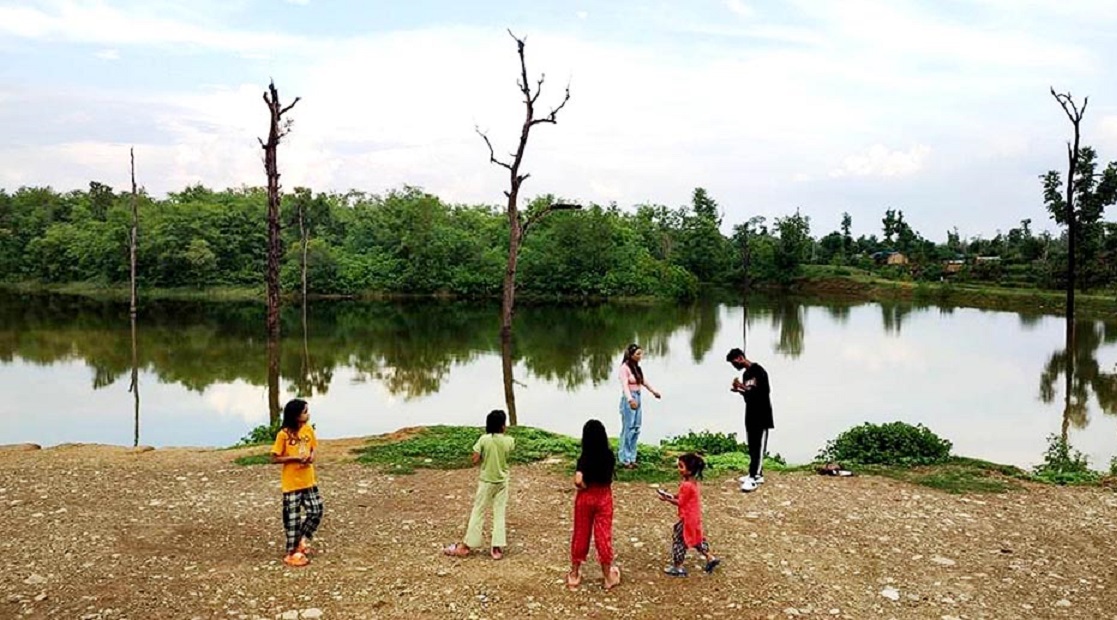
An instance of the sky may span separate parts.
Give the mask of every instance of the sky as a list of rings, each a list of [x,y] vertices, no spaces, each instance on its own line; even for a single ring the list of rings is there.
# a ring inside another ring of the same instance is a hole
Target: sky
[[[843,212],[851,213],[854,234],[880,234],[884,209],[900,209],[913,229],[938,242],[955,226],[964,237],[991,237],[1031,218],[1035,230],[1057,230],[1043,207],[1039,175],[1065,166],[1069,123],[1048,89],[1090,97],[1082,133],[1104,161],[1117,160],[1117,30],[1112,0],[938,0],[934,2],[847,0],[597,0],[416,0],[345,2],[334,0],[29,0],[0,2],[0,189],[48,185],[60,190],[85,189],[92,179],[123,190],[129,186],[128,148],[135,146],[137,181],[156,197],[198,183],[217,188],[265,185],[258,137],[266,137],[269,116],[261,95],[272,78],[284,104],[301,97],[289,115],[295,124],[278,152],[284,188],[383,193],[406,184],[421,187],[450,203],[501,204],[508,172],[491,164],[477,128],[489,134],[498,155],[514,150],[523,118],[516,47],[507,30],[525,38],[529,79],[545,76],[539,105],[544,112],[558,103],[567,84],[572,96],[555,124],[534,127],[524,162],[524,198],[549,193],[583,204],[687,204],[694,187],[705,187],[722,208],[724,230],[756,216],[808,215],[815,237],[837,229]]]

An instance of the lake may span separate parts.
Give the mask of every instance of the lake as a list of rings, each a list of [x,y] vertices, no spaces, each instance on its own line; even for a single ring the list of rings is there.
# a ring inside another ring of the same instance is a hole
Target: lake
[[[1028,467],[1041,461],[1050,435],[1066,430],[1071,445],[1089,456],[1094,469],[1106,469],[1117,448],[1117,322],[1079,321],[1073,357],[1076,370],[1067,402],[1064,321],[1061,317],[898,303],[825,302],[776,297],[739,302],[668,305],[521,306],[516,313],[514,362],[519,423],[577,436],[588,417],[601,418],[612,436],[619,431],[617,366],[624,345],[638,341],[647,351],[643,364],[648,382],[664,393],[663,400],[646,400],[642,441],[652,442],[691,430],[735,432],[743,439],[743,404],[728,388],[735,373],[724,360],[727,349],[740,345],[771,374],[776,425],[768,447],[792,463],[809,462],[830,438],[859,423],[899,420],[923,424],[954,443],[954,453]],[[142,305],[135,332],[139,406],[130,390],[133,361],[132,334],[126,305],[65,296],[0,293],[0,417],[9,435],[0,443],[34,442],[44,445],[77,442],[164,446],[228,446],[269,418],[269,380],[262,304],[151,301]],[[411,302],[319,301],[308,305],[305,326],[298,306],[284,308],[277,393],[279,403],[297,395],[307,397],[320,438],[376,434],[419,424],[482,424],[488,410],[504,407],[497,305],[433,301]]]

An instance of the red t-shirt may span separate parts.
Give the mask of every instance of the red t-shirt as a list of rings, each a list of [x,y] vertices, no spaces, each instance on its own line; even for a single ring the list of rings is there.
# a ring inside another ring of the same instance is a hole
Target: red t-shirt
[[[683,524],[683,538],[687,547],[694,547],[700,544],[704,539],[702,527],[700,494],[698,484],[692,480],[681,482],[678,493],[678,516]]]

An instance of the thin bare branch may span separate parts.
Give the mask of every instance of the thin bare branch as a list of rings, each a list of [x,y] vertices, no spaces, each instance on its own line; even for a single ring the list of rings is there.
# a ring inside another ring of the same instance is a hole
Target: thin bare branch
[[[475,131],[482,137],[486,144],[490,153],[490,162],[505,168],[511,171],[512,167],[511,165],[495,158],[495,152],[488,136],[477,127],[475,127]]]
[[[542,86],[545,80],[545,74],[541,74],[539,79],[537,80],[535,94],[532,96],[530,101],[533,106],[536,102],[540,96],[542,92]]]
[[[554,211],[569,210],[581,210],[581,205],[566,203],[555,203],[537,211],[529,216],[522,224],[522,228],[525,235],[530,227]]]
[[[287,112],[293,108],[301,99],[301,97],[296,97],[292,102],[292,103],[282,109],[279,113],[280,116],[284,115]]]
[[[568,84],[565,90],[565,94],[563,99],[557,107],[553,108],[547,116],[532,120],[530,124],[535,125],[544,123],[555,124],[557,123],[557,114],[563,109],[570,99],[570,88]]]

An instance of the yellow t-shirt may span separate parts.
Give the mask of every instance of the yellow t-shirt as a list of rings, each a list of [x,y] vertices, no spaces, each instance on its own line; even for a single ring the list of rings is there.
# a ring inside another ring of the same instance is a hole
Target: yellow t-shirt
[[[299,430],[296,437],[292,437],[286,429],[281,429],[278,433],[274,444],[271,453],[277,456],[305,456],[310,454],[311,450],[317,450],[317,441],[313,429],[309,424],[305,424]],[[295,462],[282,463],[281,480],[282,493],[286,493],[310,488],[316,486],[316,478],[314,465]]]

